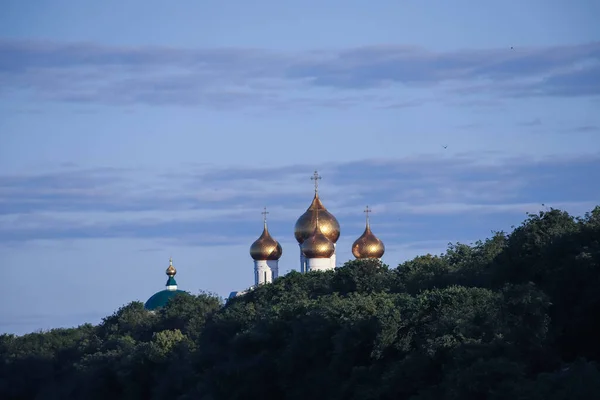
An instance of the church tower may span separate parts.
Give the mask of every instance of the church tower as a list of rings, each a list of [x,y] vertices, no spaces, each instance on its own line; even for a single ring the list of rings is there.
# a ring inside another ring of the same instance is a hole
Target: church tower
[[[318,252],[320,262],[315,263],[315,268],[321,270],[328,269],[334,269],[336,265],[336,256],[335,251],[336,243],[340,235],[340,226],[337,220],[324,206],[319,198],[318,187],[318,182],[321,178],[316,170],[310,180],[314,180],[315,190],[313,201],[307,210],[296,222],[294,233],[300,248],[300,271],[304,273],[309,271],[308,259],[303,250],[303,245],[306,240],[312,237],[317,241],[312,244],[321,243],[322,236],[326,238],[333,246],[333,252],[326,257],[323,257],[329,252],[324,249],[330,246],[323,244],[323,251]],[[307,245],[306,249],[313,248]],[[312,250],[307,250],[310,254]],[[316,263],[320,266],[317,268]]]
[[[371,209],[367,206],[364,211],[366,214],[366,227],[364,233],[352,244],[352,254],[358,259],[362,259],[373,258],[380,259],[383,255],[385,251],[385,247],[382,241],[373,234],[370,227],[369,216]]]
[[[170,258],[168,267],[165,272],[168,277],[166,284],[166,289],[156,293],[147,300],[144,306],[148,311],[154,311],[160,308],[165,306],[170,299],[176,296],[183,294],[187,294],[187,292],[178,289],[177,283],[175,279],[175,276],[177,272],[173,265],[172,258]]]
[[[261,236],[250,246],[250,254],[254,261],[255,285],[270,283],[278,277],[278,261],[282,254],[282,248],[279,242],[272,238],[268,230],[266,217],[268,213],[265,206],[263,213],[263,223],[264,227]]]

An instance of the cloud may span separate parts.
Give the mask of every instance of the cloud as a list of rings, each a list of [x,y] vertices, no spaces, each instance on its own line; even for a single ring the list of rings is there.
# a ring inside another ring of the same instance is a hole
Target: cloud
[[[570,129],[568,129],[564,130],[564,133],[600,133],[600,126],[592,125],[580,125],[582,126],[577,126]]]
[[[511,96],[594,96],[600,94],[600,42],[576,45],[517,49],[489,49],[436,52],[408,46],[369,46],[337,50],[324,50],[290,53],[244,48],[185,49],[169,47],[119,47],[88,43],[66,43],[33,41],[1,40],[0,49],[0,95],[8,96],[15,91],[22,91],[35,99],[92,104],[128,105],[135,104],[188,106],[205,106],[221,108],[257,107],[349,107],[357,104],[374,103],[380,108],[411,107],[422,101],[400,95],[381,96],[398,86],[418,89],[431,88],[471,95],[484,93]]]
[[[479,123],[469,123],[465,124],[461,124],[456,126],[456,128],[463,130],[469,130],[483,128],[484,126],[483,124]]]
[[[540,117],[525,121],[524,121],[518,124],[518,126],[527,127],[534,127],[542,125],[542,122],[540,118],[538,118]]]
[[[460,51],[444,53],[429,52],[422,49],[393,46],[374,46],[345,50],[332,55],[328,59],[302,63],[289,68],[289,74],[294,77],[307,78],[317,85],[340,87],[364,87],[384,85],[391,82],[398,82],[408,84],[427,84],[455,80],[489,79],[502,81],[520,78],[542,76],[555,73],[574,66],[583,61],[600,58],[600,42],[580,46],[536,48],[513,51],[506,49]],[[563,77],[559,82],[568,84]]]
[[[269,208],[269,223],[273,231],[286,236],[291,235],[295,221],[308,207],[312,194],[310,166],[296,165],[274,168],[217,168],[201,165],[181,173],[155,173],[145,170],[67,169],[35,175],[0,176],[0,241],[7,243],[46,239],[63,240],[82,238],[148,238],[217,245],[246,243],[259,233],[263,205]],[[589,184],[600,178],[600,155],[594,157],[533,159],[513,158],[486,164],[472,157],[444,158],[422,157],[382,160],[367,160],[325,165],[322,171],[321,194],[326,206],[334,213],[348,234],[360,234],[363,228],[362,211],[368,203],[374,210],[373,221],[383,238],[406,233],[413,240],[436,240],[460,233],[471,234],[470,228],[482,226],[480,218],[487,217],[492,228],[503,229],[509,215],[518,224],[524,212],[543,209],[542,203],[576,213],[588,211],[595,206],[600,195],[597,185]]]
[[[592,66],[580,69],[573,70],[548,77],[538,84],[532,87],[538,90],[540,94],[559,96],[571,96],[594,95],[600,94],[600,65],[597,64]]]

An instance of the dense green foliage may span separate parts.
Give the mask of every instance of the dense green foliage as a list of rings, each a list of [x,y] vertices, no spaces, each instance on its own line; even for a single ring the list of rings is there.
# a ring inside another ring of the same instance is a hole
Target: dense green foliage
[[[471,245],[451,244],[445,254],[420,256],[391,269],[375,260],[352,261],[333,271],[302,274],[293,272],[222,305],[218,298],[206,294],[176,297],[156,313],[147,312],[138,301],[125,306],[97,326],[85,325],[72,329],[60,329],[20,336],[0,335],[0,399],[261,399],[491,399],[600,399],[600,260],[600,206],[580,219],[556,209],[532,215],[511,233],[495,232],[492,238]]]

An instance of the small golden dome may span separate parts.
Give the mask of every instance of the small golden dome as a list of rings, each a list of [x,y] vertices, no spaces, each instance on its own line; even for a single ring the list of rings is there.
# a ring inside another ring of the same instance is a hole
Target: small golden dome
[[[330,258],[334,254],[335,250],[334,244],[320,229],[320,215],[319,217],[319,224],[316,225],[311,236],[302,242],[301,250],[307,259],[320,258]]]
[[[375,236],[371,231],[368,216],[369,210],[368,205],[365,211],[367,214],[366,228],[362,235],[352,244],[352,253],[357,259],[376,258],[381,258],[385,251],[385,247],[382,241]]]
[[[280,244],[269,234],[267,226],[265,221],[263,231],[260,237],[251,245],[250,249],[250,253],[251,257],[255,260],[277,260],[281,257],[282,253],[282,248]]]
[[[267,219],[266,217],[268,213],[265,206],[263,213],[262,211],[263,217],[264,228],[261,236],[250,246],[250,255],[255,260],[278,260],[282,254],[282,247],[276,240],[272,238],[268,231],[267,224]]]
[[[166,274],[170,277],[171,277],[175,276],[177,272],[175,268],[173,267],[172,262],[172,258],[170,258],[169,262],[169,266],[166,270]]]
[[[318,210],[318,223],[321,233],[327,237],[331,242],[336,243],[340,236],[340,225],[336,218],[330,213],[327,210],[322,203],[317,193],[316,193],[310,206],[302,216],[297,221],[295,225],[294,234],[297,241],[301,244],[314,233],[317,221],[316,214],[316,210]]]

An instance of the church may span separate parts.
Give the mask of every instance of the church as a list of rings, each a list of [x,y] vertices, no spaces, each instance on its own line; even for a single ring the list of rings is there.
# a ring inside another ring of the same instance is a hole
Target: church
[[[334,269],[336,265],[336,244],[340,236],[340,225],[336,218],[325,208],[319,196],[318,183],[321,177],[316,170],[311,178],[314,182],[314,197],[309,207],[297,220],[294,230],[294,235],[299,247],[300,272],[323,271]],[[250,247],[250,255],[254,262],[254,285],[247,290],[230,292],[229,298],[242,295],[257,286],[270,283],[278,277],[279,271],[278,263],[283,251],[282,247],[279,242],[272,237],[268,230],[266,207],[263,212],[263,230],[261,235]],[[369,221],[370,210],[368,205],[364,211],[366,215],[366,225],[363,234],[355,240],[352,246],[352,253],[356,259],[381,258],[386,250],[383,242],[372,233]],[[165,290],[156,293],[145,304],[145,309],[154,310],[164,306],[169,299],[181,293],[187,293],[178,289],[174,278],[176,271],[170,259],[170,264],[166,271],[168,278]]]

